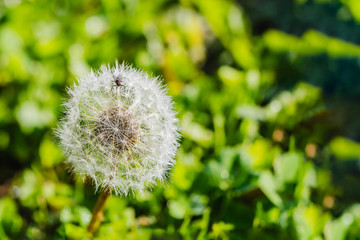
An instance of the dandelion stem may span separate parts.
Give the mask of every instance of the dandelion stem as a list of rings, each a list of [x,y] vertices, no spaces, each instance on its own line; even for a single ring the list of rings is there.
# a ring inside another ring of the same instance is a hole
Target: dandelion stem
[[[98,199],[96,204],[93,210],[92,216],[87,228],[88,232],[92,234],[96,232],[101,222],[102,220],[103,222],[103,211],[106,201],[109,196],[111,192],[109,189],[105,189],[101,194]]]

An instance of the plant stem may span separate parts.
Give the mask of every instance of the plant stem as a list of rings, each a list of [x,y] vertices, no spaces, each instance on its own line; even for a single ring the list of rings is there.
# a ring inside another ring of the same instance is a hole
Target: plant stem
[[[96,204],[93,210],[92,216],[87,228],[88,232],[92,234],[97,230],[101,222],[102,220],[103,222],[103,211],[105,204],[105,203],[111,192],[109,189],[105,189],[101,194],[98,199]]]

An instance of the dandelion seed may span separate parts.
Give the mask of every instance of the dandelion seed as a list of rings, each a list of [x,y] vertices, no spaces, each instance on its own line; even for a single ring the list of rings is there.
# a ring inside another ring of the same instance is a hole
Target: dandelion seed
[[[179,132],[172,101],[161,84],[158,78],[153,78],[142,72],[126,65],[116,63],[115,67],[102,66],[98,72],[91,72],[88,76],[79,79],[78,84],[69,89],[68,93],[71,97],[65,104],[65,116],[61,121],[56,132],[62,147],[67,156],[72,171],[84,177],[90,177],[94,182],[96,189],[105,189],[113,192],[118,195],[126,195],[131,192],[141,192],[148,187],[152,187],[155,183],[166,179],[168,171],[174,166],[174,159],[178,146]],[[114,83],[114,75],[118,81]],[[116,92],[116,88],[122,88]]]

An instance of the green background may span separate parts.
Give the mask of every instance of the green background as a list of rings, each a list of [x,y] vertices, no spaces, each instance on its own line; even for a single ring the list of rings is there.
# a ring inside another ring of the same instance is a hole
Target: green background
[[[182,133],[181,145],[176,158],[177,162],[169,182],[143,194],[124,198],[112,196],[105,205],[105,220],[94,238],[101,239],[324,239],[330,240],[360,239],[360,45],[360,0],[271,0],[222,1],[218,0],[147,1],[81,0],[3,0],[0,6],[0,239],[87,239],[86,229],[97,195],[90,183],[76,181],[76,177],[67,171],[68,167],[57,145],[53,130],[62,114],[62,104],[66,98],[66,87],[74,84],[77,78],[104,64],[114,65],[116,60],[125,61],[153,75],[162,75],[174,100]]]

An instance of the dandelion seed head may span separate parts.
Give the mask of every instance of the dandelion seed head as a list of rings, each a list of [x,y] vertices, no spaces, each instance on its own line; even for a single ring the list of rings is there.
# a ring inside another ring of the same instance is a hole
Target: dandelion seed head
[[[173,102],[158,78],[149,75],[124,64],[117,64],[113,67],[103,66],[98,72],[93,71],[88,75],[79,79],[77,84],[68,89],[69,99],[65,104],[65,116],[59,123],[56,133],[73,172],[82,176],[91,178],[95,185],[96,189],[109,189],[118,195],[126,195],[130,193],[140,192],[166,179],[169,171],[175,163],[174,159],[178,146],[179,135],[178,122],[173,109]],[[121,85],[115,82],[114,78],[119,79],[121,76]]]

